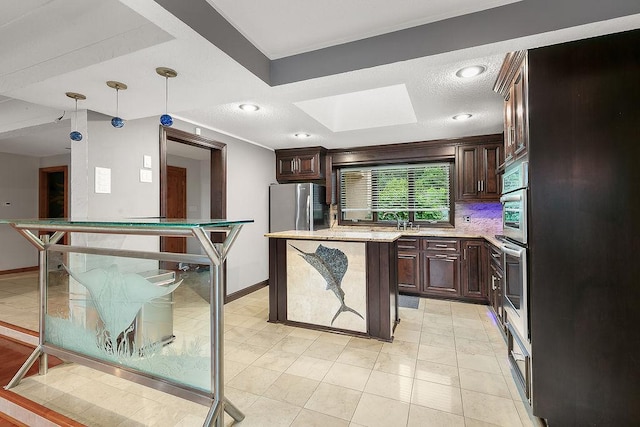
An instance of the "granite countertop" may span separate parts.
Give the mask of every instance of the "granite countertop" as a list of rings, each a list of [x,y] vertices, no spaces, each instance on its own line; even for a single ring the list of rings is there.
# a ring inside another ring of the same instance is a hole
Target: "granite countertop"
[[[392,242],[403,236],[432,237],[471,238],[483,238],[495,246],[500,247],[500,241],[495,238],[496,231],[479,231],[448,229],[397,230],[394,228],[370,228],[364,227],[360,229],[353,227],[336,227],[328,229],[324,229],[316,231],[298,231],[294,230],[264,234],[266,237],[273,238],[320,240],[366,241],[381,242]]]
[[[310,240],[327,240],[350,241],[377,242],[394,242],[404,234],[400,231],[372,231],[366,230],[358,231],[350,229],[334,229],[326,229],[315,231],[308,231],[294,230],[279,232],[265,234],[265,237],[274,238],[299,239]]]

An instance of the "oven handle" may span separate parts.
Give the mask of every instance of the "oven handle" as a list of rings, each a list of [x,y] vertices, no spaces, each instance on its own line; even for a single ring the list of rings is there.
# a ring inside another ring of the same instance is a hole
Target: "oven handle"
[[[512,256],[519,258],[521,258],[523,250],[515,250],[503,244],[502,246],[501,244],[501,250],[505,253]]]
[[[522,199],[522,195],[520,194],[507,194],[509,195],[504,195],[500,197],[500,201],[501,203],[510,202],[514,202],[521,201]]]

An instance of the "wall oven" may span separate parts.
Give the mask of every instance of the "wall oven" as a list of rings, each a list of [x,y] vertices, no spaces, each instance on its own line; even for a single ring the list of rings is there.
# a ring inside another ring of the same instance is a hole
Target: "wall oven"
[[[501,246],[503,254],[504,266],[503,310],[506,314],[507,322],[517,332],[521,339],[525,344],[530,342],[528,305],[527,248],[512,243],[504,240]]]
[[[502,214],[504,235],[510,239],[524,245],[527,245],[527,230],[528,166],[528,161],[523,161],[509,167],[503,175],[503,192],[500,200],[503,206],[503,212]]]

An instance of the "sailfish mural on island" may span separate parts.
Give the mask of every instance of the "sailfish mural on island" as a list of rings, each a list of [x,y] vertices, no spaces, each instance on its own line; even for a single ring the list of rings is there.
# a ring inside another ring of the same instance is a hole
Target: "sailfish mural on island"
[[[299,252],[302,258],[319,272],[326,282],[326,290],[331,290],[337,297],[341,305],[333,317],[331,324],[332,325],[338,316],[344,312],[352,312],[364,320],[363,316],[355,310],[345,304],[345,293],[341,286],[342,280],[348,268],[348,258],[340,249],[328,248],[320,244],[313,253],[306,253],[292,245],[289,245]]]

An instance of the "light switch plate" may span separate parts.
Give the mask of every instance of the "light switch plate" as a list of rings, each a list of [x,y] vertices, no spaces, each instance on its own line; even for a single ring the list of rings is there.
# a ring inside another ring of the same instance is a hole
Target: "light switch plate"
[[[150,155],[144,155],[143,158],[143,167],[148,169],[152,168],[152,159]]]
[[[109,168],[95,167],[95,193],[107,194],[111,193],[111,169]]]
[[[153,182],[152,181],[152,171],[150,170],[144,169],[140,169],[140,182],[149,183]]]

